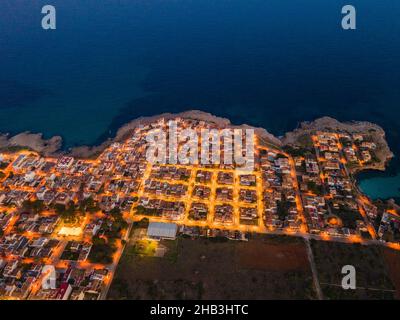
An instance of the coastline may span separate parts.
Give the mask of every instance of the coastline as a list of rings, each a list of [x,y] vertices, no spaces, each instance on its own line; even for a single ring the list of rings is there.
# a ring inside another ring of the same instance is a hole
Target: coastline
[[[31,133],[30,131],[26,131],[15,135],[11,137],[8,133],[4,134],[0,134],[0,150],[5,151],[5,152],[20,148],[26,148],[37,152],[46,156],[56,156],[61,153],[62,141],[62,136],[54,136],[48,139],[44,139],[42,133]]]
[[[62,136],[54,136],[49,139],[44,139],[42,133],[33,133],[26,131],[10,137],[10,134],[0,134],[0,150],[7,152],[7,148],[26,148],[37,152],[46,156],[52,156],[69,155],[77,158],[88,159],[95,157],[114,142],[120,142],[128,138],[131,133],[139,126],[144,126],[163,118],[167,120],[173,119],[178,117],[209,122],[216,124],[220,128],[239,128],[243,129],[250,128],[254,129],[256,134],[270,143],[279,147],[283,144],[280,139],[276,137],[263,128],[250,126],[246,124],[238,125],[233,125],[229,119],[216,116],[200,110],[190,110],[178,113],[164,113],[157,115],[146,117],[140,117],[125,124],[117,130],[116,135],[107,139],[100,144],[92,146],[84,145],[71,148],[67,150],[62,150]]]
[[[342,122],[330,117],[322,117],[313,121],[307,122],[301,122],[299,128],[285,134],[282,140],[283,145],[302,145],[301,137],[314,131],[322,131],[327,130],[340,131],[344,131],[350,134],[356,134],[365,132],[369,132],[374,137],[373,141],[376,145],[376,156],[378,161],[361,166],[355,166],[349,170],[352,175],[357,175],[358,173],[370,170],[377,171],[385,171],[391,159],[393,159],[395,155],[391,150],[386,139],[386,134],[383,128],[374,123],[363,121]]]
[[[86,145],[74,147],[68,150],[62,150],[62,137],[58,136],[54,136],[48,139],[44,139],[42,133],[32,133],[28,131],[20,133],[14,136],[7,134],[0,134],[0,150],[6,152],[11,149],[26,148],[37,152],[46,156],[54,156],[67,155],[79,158],[86,159],[95,157],[114,142],[120,142],[128,138],[131,133],[139,126],[144,126],[163,118],[167,120],[178,118],[184,118],[215,123],[220,128],[250,128],[254,129],[256,134],[266,143],[279,147],[294,145],[301,145],[301,137],[313,131],[334,130],[342,130],[351,133],[370,132],[374,133],[375,141],[379,148],[377,155],[379,162],[361,167],[355,167],[351,169],[351,173],[355,176],[362,172],[370,171],[385,171],[389,162],[394,156],[385,138],[385,131],[378,125],[370,122],[362,121],[340,122],[332,117],[323,117],[310,121],[301,122],[299,126],[295,129],[286,133],[281,137],[277,137],[270,133],[264,128],[256,127],[245,124],[239,125],[233,125],[229,119],[216,116],[200,110],[190,110],[178,113],[164,113],[157,115],[146,117],[140,117],[129,122],[118,129],[114,138],[110,137],[99,145],[90,146]]]
[[[400,188],[398,182],[400,180],[400,176],[392,171],[389,163],[388,170],[383,171],[381,170],[375,170],[371,169],[357,172],[354,176],[357,186],[361,192],[368,195],[372,200],[393,201],[400,204]],[[396,183],[396,186],[392,185]]]

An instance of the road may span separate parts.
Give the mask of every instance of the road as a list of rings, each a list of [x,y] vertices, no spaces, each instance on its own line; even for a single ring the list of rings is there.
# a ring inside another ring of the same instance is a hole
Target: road
[[[125,248],[128,243],[130,234],[133,226],[133,221],[131,221],[124,236],[123,240],[125,240],[125,243],[120,246],[117,251],[113,262],[110,266],[106,267],[109,271],[107,281],[104,288],[99,296],[98,300],[105,300],[107,297],[108,292],[111,286],[116,270]]]
[[[310,239],[305,239],[306,246],[309,262],[310,264],[313,277],[314,286],[316,291],[318,300],[323,300],[323,294],[321,289],[320,284],[318,277],[317,269],[315,263],[313,254],[309,240]]]

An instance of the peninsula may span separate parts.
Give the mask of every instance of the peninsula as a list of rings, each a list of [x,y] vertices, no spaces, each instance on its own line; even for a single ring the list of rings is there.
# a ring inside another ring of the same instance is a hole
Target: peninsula
[[[376,204],[358,190],[353,174],[362,170],[371,169],[384,170],[386,164],[393,156],[386,141],[384,130],[376,124],[365,122],[343,123],[328,117],[302,123],[297,129],[278,139],[264,129],[246,125],[236,126],[228,120],[199,111],[190,111],[177,114],[167,114],[137,119],[120,128],[115,137],[96,147],[77,147],[67,152],[59,149],[63,142],[59,136],[44,140],[40,134],[23,133],[14,137],[0,136],[0,296],[7,298],[30,299],[62,299],[105,298],[124,249],[131,238],[132,231],[139,226],[147,231],[147,238],[173,238],[178,235],[190,237],[221,238],[246,241],[251,235],[264,234],[279,235],[345,243],[373,244],[400,250],[400,217],[395,203]],[[154,164],[146,160],[146,137],[151,130],[165,128],[169,120],[175,120],[180,128],[196,130],[255,129],[255,162],[251,172],[242,173],[234,164]],[[48,286],[42,283],[53,273],[61,273],[64,280]]]

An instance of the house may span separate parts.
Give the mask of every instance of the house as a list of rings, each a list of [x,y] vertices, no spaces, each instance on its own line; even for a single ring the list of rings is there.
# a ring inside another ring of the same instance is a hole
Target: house
[[[71,157],[64,156],[60,158],[57,163],[57,167],[62,170],[68,169],[73,163],[75,158]]]
[[[62,283],[60,286],[60,287],[56,293],[55,298],[57,300],[68,300],[68,298],[70,295],[72,291],[72,288],[70,284],[66,283]]]

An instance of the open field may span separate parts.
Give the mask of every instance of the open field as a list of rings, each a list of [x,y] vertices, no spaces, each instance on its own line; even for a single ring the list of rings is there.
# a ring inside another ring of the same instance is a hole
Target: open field
[[[387,248],[384,248],[383,251],[384,258],[386,263],[387,269],[394,285],[396,289],[396,298],[400,300],[400,252],[398,251]]]
[[[279,239],[285,237],[265,238],[263,239],[259,239],[238,245],[238,262],[241,268],[248,269],[265,270],[277,272],[287,272],[299,270],[306,272],[309,270],[309,263],[307,258],[307,254],[303,241],[294,237],[288,241]]]
[[[224,241],[220,239],[195,239],[179,238],[174,241],[162,241],[161,244],[170,248],[163,258],[133,255],[131,250],[126,250],[117,269],[116,276],[109,292],[109,299],[286,299],[305,299],[314,298],[314,291],[312,285],[312,278],[303,241],[298,238],[257,236],[248,242],[230,241]]]
[[[311,243],[319,280],[325,299],[393,299],[395,294],[394,287],[388,269],[387,270],[382,247],[370,245],[366,246],[358,244],[347,244],[335,242],[319,241],[312,241]],[[344,290],[341,286],[342,279],[344,276],[341,272],[343,265],[351,265],[355,267],[356,271],[356,290]]]

